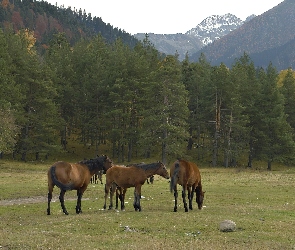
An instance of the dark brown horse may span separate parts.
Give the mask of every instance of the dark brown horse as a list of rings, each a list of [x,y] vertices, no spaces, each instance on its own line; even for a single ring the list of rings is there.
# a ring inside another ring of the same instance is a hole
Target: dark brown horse
[[[126,189],[131,187],[135,187],[134,192],[134,202],[133,204],[135,211],[141,211],[140,199],[141,197],[141,188],[147,179],[153,175],[157,174],[169,180],[169,174],[164,164],[160,162],[156,163],[146,164],[140,164],[137,166],[132,166],[128,167],[122,166],[116,166],[116,165],[109,169],[106,173],[105,196],[104,210],[106,207],[106,203],[109,191],[112,186],[116,184],[118,186],[123,189]],[[113,195],[116,190],[112,188],[110,196],[110,204],[109,209],[113,209]],[[124,204],[124,200],[122,199],[120,204]]]
[[[192,203],[194,192],[196,192],[196,200],[199,209],[202,209],[204,196],[204,192],[202,190],[201,177],[199,169],[195,163],[183,160],[178,160],[174,162],[170,168],[170,175],[171,179],[170,184],[170,189],[171,193],[174,189],[175,204],[174,207],[174,212],[177,212],[177,197],[178,199],[177,184],[182,185],[182,196],[185,212],[188,212],[188,209],[186,199],[186,191],[188,192],[189,208],[192,211]]]
[[[103,155],[94,159],[86,160],[81,161],[77,163],[71,163],[60,161],[55,163],[49,168],[48,173],[48,203],[47,214],[50,215],[50,201],[51,203],[53,189],[55,185],[60,188],[60,194],[59,198],[63,212],[64,214],[69,215],[64,204],[64,195],[66,191],[71,190],[77,190],[77,201],[76,212],[77,214],[82,212],[81,207],[81,202],[82,196],[88,185],[92,176],[101,170],[107,171],[112,165],[112,162],[107,156]]]

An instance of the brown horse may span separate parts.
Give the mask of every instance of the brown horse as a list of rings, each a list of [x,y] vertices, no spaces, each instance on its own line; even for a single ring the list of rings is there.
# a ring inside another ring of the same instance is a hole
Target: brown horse
[[[164,164],[160,162],[156,163],[146,164],[140,164],[137,166],[132,166],[128,167],[122,166],[114,166],[106,172],[105,197],[104,209],[106,209],[106,203],[109,191],[111,187],[114,183],[122,189],[126,189],[131,187],[135,187],[134,192],[134,202],[133,204],[135,211],[141,211],[140,199],[141,197],[141,186],[145,183],[146,179],[152,176],[157,174],[169,180],[169,174]],[[113,209],[113,195],[115,191],[113,187],[110,196],[110,204],[109,209]],[[122,199],[120,204],[124,204],[124,200]]]
[[[47,214],[50,215],[50,201],[51,203],[53,189],[55,185],[60,188],[60,194],[59,198],[63,212],[64,214],[69,215],[64,204],[64,195],[66,191],[71,190],[77,190],[77,200],[76,213],[78,214],[82,212],[81,207],[81,202],[82,196],[88,185],[92,176],[101,170],[107,171],[112,165],[112,161],[107,156],[103,155],[94,159],[86,160],[81,161],[77,163],[70,163],[62,161],[57,162],[52,165],[48,171],[48,203]]]
[[[170,168],[170,175],[171,179],[170,184],[170,189],[171,193],[174,189],[175,204],[174,208],[174,212],[177,212],[177,197],[178,199],[177,184],[182,185],[182,196],[185,212],[188,212],[188,209],[186,199],[186,191],[188,191],[189,209],[192,210],[192,203],[194,192],[196,192],[196,200],[199,209],[202,209],[204,196],[204,192],[202,190],[201,177],[199,169],[195,163],[183,160],[178,160],[174,162]]]
[[[121,209],[121,210],[125,210],[125,195],[127,191],[127,188],[122,188],[118,186],[114,183],[113,183],[111,187],[111,193],[115,188],[116,192],[116,204],[115,209],[118,209],[118,203],[120,199]],[[153,184],[154,180],[154,176],[150,176],[152,177],[147,178],[147,181],[146,179],[147,184]]]
[[[118,202],[120,199],[121,209],[121,210],[125,210],[125,195],[127,191],[127,188],[123,188],[116,185],[118,184],[114,183],[113,183],[110,190],[112,191],[110,192],[114,192],[115,189],[116,191],[116,204],[115,209],[118,209]],[[142,162],[141,163],[131,164],[126,165],[126,167],[135,166],[140,167],[144,164],[146,163]],[[147,180],[146,180],[148,184],[151,183],[153,184],[154,178],[153,174],[151,177],[147,178]],[[150,178],[150,183],[149,181]],[[122,166],[124,166],[123,164]]]

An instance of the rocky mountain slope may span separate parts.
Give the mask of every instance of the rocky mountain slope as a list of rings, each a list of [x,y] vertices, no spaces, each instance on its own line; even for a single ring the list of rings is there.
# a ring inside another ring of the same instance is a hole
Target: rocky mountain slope
[[[216,40],[217,40],[233,31],[255,16],[251,16],[244,21],[234,15],[230,14],[226,14],[224,15],[213,15],[208,17],[195,27],[188,31],[184,34],[179,33],[177,34],[160,34],[148,33],[148,37],[150,41],[154,44],[156,49],[163,53],[175,55],[173,54],[177,53],[180,60],[184,59],[186,52],[191,55],[200,50],[200,49]],[[146,34],[142,33],[139,33],[134,36],[140,40],[144,39]]]
[[[279,70],[288,68],[289,67],[295,67],[295,40],[294,36],[295,32],[295,0],[285,0],[285,1],[271,9],[261,15],[254,18],[220,39],[204,47],[190,58],[193,61],[197,61],[201,53],[205,54],[208,61],[213,65],[217,65],[223,62],[229,67],[231,66],[235,59],[241,57],[246,51],[257,67],[267,67],[270,62]]]

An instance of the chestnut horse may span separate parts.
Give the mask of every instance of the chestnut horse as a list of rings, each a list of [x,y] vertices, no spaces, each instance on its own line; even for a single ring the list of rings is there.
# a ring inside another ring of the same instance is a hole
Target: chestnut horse
[[[170,168],[170,175],[171,179],[170,184],[170,189],[171,193],[174,190],[175,203],[174,208],[174,212],[177,212],[177,197],[178,199],[177,184],[182,185],[182,196],[185,212],[188,212],[188,209],[186,199],[186,191],[188,192],[189,208],[192,211],[192,203],[194,192],[196,192],[196,200],[199,209],[202,209],[204,196],[204,192],[202,190],[201,177],[199,169],[195,163],[183,160],[178,160],[174,162]]]
[[[133,204],[135,211],[141,211],[140,199],[141,197],[141,188],[147,179],[153,175],[157,174],[169,180],[169,174],[164,164],[160,162],[156,163],[146,164],[139,164],[136,166],[131,166],[127,167],[123,166],[116,166],[116,165],[109,169],[106,173],[105,196],[104,210],[106,207],[106,203],[109,191],[112,186],[112,189],[110,196],[110,204],[109,209],[113,209],[113,195],[115,191],[113,187],[115,184],[119,187],[123,189],[123,190],[131,187],[135,187],[134,192],[134,202]],[[124,204],[124,200],[122,196],[121,205]]]
[[[97,158],[88,160],[84,160],[77,163],[70,163],[62,161],[56,162],[49,168],[48,173],[48,203],[47,214],[50,215],[50,201],[51,203],[53,189],[55,185],[60,188],[60,194],[59,198],[63,212],[64,214],[69,215],[64,204],[64,196],[66,191],[71,190],[77,190],[77,200],[76,213],[78,214],[82,212],[81,207],[81,202],[82,196],[88,185],[92,176],[101,170],[107,171],[112,165],[112,162],[108,156],[103,155],[101,156],[97,156]]]
[[[116,204],[115,209],[118,209],[118,202],[120,199],[121,209],[121,210],[125,210],[125,195],[127,191],[127,188],[123,188],[116,185],[118,184],[114,183],[113,183],[110,190],[112,191],[109,192],[114,192],[113,190],[116,190]],[[130,164],[129,164],[125,167],[135,166],[139,167],[146,163],[143,162],[142,163]],[[154,178],[153,174],[151,177],[147,178],[147,180],[146,180],[148,184],[151,183],[153,184]],[[149,181],[150,178],[150,183]],[[123,164],[122,166],[124,166]]]

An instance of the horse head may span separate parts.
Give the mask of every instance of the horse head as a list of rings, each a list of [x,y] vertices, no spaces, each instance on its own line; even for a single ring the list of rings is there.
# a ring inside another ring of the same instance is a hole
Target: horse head
[[[159,166],[160,165],[156,173],[161,176],[167,179],[171,178],[170,177],[170,176],[167,169],[163,163],[159,161],[158,162]]]
[[[196,201],[198,205],[198,208],[201,209],[202,209],[204,197],[205,192],[203,192],[201,188],[197,187],[196,190]]]
[[[97,156],[97,158],[89,160],[88,159],[88,163],[90,160],[92,164],[92,167],[97,171],[94,173],[98,174],[97,173],[102,170],[105,172],[112,166],[112,161],[109,157],[105,155],[100,155],[102,156]]]
[[[103,168],[104,172],[105,172],[110,168],[113,166],[113,162],[112,161],[108,156],[104,155]]]

